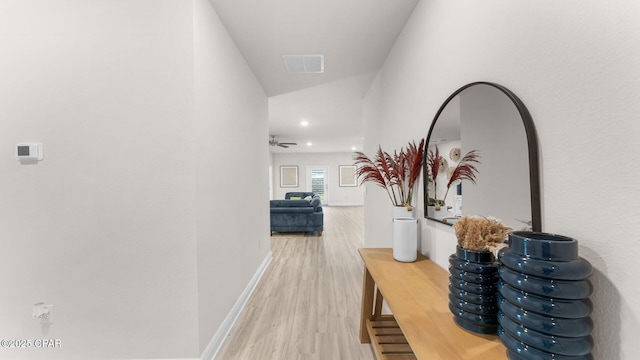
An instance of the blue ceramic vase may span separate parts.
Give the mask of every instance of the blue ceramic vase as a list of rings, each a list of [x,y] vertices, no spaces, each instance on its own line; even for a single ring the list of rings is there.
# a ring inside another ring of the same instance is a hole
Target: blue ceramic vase
[[[457,247],[456,252],[449,257],[449,309],[453,313],[455,322],[464,329],[477,333],[487,334],[496,333],[498,325],[498,268],[499,264],[491,252],[485,251],[478,252]]]
[[[577,240],[564,236],[538,232],[519,231],[509,234],[509,247],[500,254],[498,309],[498,334],[506,347],[509,360],[538,360],[547,359],[570,360],[592,360],[593,339],[590,334],[593,328],[593,323],[590,317],[593,307],[589,297],[594,290],[589,279],[593,270],[589,262],[578,256]]]

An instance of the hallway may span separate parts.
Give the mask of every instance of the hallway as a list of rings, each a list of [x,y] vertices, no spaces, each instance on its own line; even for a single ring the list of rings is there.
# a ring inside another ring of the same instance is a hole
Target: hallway
[[[369,344],[360,344],[358,339],[363,265],[357,251],[364,243],[364,207],[325,207],[324,230],[322,237],[293,233],[275,233],[271,238],[273,259],[216,359],[221,360],[269,360],[294,360],[375,359]]]

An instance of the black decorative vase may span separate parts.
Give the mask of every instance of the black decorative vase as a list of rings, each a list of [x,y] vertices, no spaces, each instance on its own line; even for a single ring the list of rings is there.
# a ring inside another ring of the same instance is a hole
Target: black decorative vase
[[[499,322],[498,333],[506,348],[510,360],[538,360],[547,359],[570,360],[592,360],[593,339],[590,334],[594,325],[590,317],[593,307],[589,297],[593,290],[589,279],[593,269],[589,262],[578,256],[578,245],[575,239],[559,235],[538,232],[518,231],[509,234],[509,247],[500,254],[499,280],[498,287]]]
[[[498,326],[498,304],[497,289],[499,277],[498,272],[499,263],[490,251],[476,251],[463,249],[458,246],[455,253],[449,257],[449,307],[454,316],[454,320],[458,325],[467,330],[478,333],[487,334],[496,333]]]

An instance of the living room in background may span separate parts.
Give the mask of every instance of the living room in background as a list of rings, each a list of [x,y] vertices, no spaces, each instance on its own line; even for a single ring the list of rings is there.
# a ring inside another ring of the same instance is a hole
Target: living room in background
[[[280,166],[280,187],[298,187],[298,166]]]
[[[353,187],[357,186],[357,179],[355,173],[356,169],[355,165],[339,165],[339,187]]]

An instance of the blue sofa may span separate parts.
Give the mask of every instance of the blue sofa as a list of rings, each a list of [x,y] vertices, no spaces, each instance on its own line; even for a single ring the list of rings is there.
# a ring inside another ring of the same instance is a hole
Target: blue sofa
[[[323,214],[321,201],[319,196],[312,192],[290,192],[285,194],[285,200],[270,200],[270,211],[271,233],[276,232],[317,232],[319,237],[322,235],[323,227]]]

